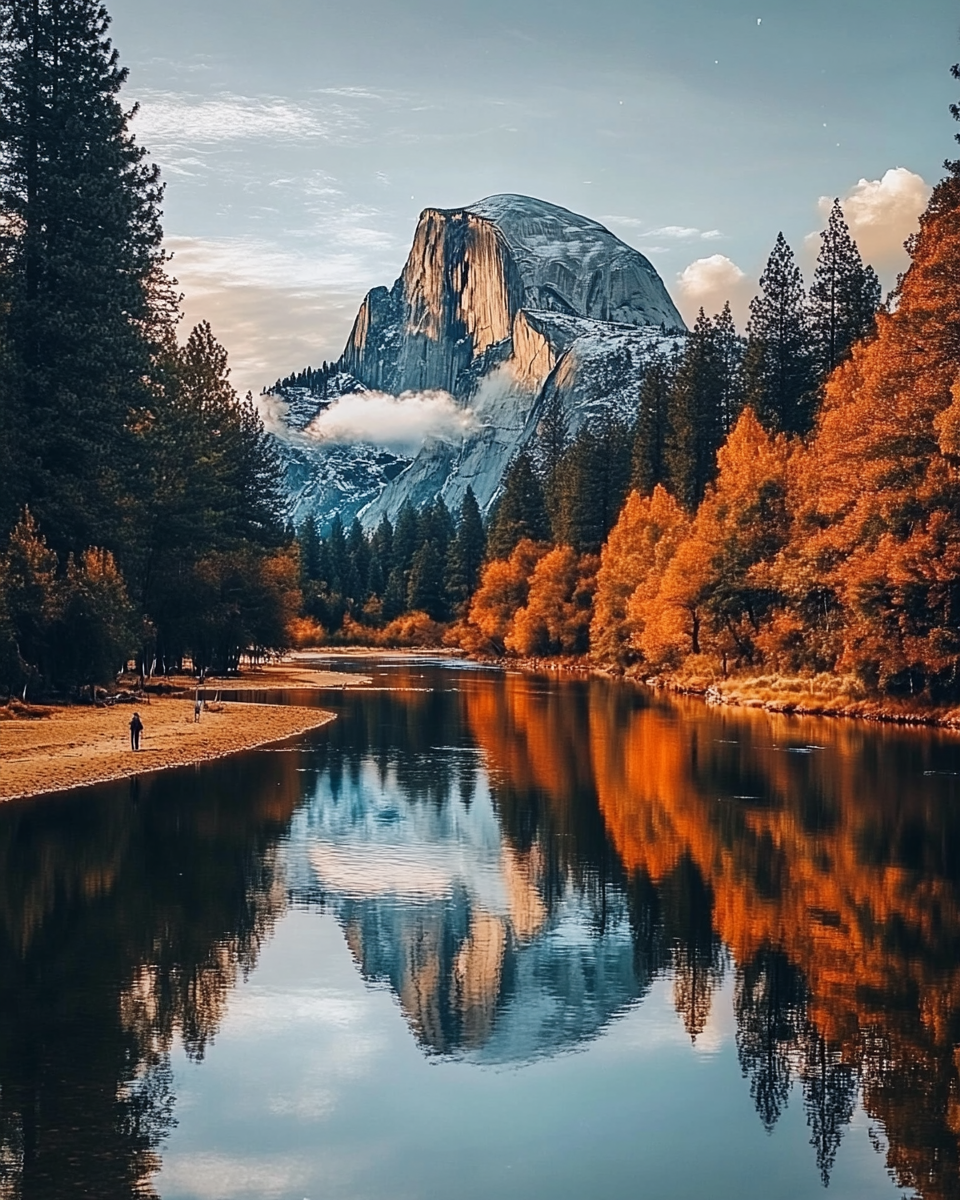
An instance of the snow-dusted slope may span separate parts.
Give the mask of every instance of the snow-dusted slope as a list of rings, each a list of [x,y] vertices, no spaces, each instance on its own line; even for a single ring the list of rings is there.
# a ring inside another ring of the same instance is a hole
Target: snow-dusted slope
[[[340,488],[344,521],[358,512],[369,529],[385,514],[393,520],[406,500],[419,505],[442,493],[450,507],[457,508],[469,483],[484,508],[493,503],[510,460],[533,436],[548,396],[561,395],[573,431],[605,405],[635,410],[640,380],[651,353],[684,333],[683,321],[650,261],[598,223],[546,202],[518,195],[498,195],[461,209],[423,211],[403,273],[391,289],[374,288],[363,302],[340,363],[339,392],[369,388],[393,394],[442,389],[475,414],[471,429],[457,443],[431,438],[406,467],[395,454],[385,463],[370,446],[334,449],[295,437],[286,472],[292,513],[297,521],[312,510],[324,525],[331,520]],[[305,429],[292,405],[291,430]]]

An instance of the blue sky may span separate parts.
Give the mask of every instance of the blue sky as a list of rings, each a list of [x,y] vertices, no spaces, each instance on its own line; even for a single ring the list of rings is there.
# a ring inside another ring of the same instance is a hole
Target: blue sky
[[[730,297],[740,320],[778,229],[783,230],[809,272],[825,198],[841,197],[861,246],[889,286],[904,262],[901,245],[952,147],[950,64],[960,58],[960,14],[952,0],[814,0],[767,3],[625,0],[493,0],[487,3],[296,0],[203,0],[112,0],[113,36],[131,76],[127,96],[142,103],[136,131],[163,169],[167,185],[165,224],[190,322],[206,315],[231,353],[236,384],[256,388],[293,368],[338,356],[362,295],[372,285],[392,282],[403,264],[419,212],[426,206],[454,207],[502,190],[533,194],[596,218],[650,257],[686,316]]]

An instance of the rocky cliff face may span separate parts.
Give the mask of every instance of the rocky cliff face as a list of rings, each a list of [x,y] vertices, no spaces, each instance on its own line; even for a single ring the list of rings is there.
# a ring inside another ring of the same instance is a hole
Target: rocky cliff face
[[[457,507],[470,484],[483,508],[493,503],[510,458],[533,437],[546,398],[560,394],[574,431],[600,407],[610,403],[635,408],[639,380],[652,352],[682,334],[685,324],[650,261],[594,221],[553,205],[524,196],[502,194],[457,210],[427,209],[422,213],[404,270],[391,289],[375,288],[363,301],[341,361],[342,375],[357,387],[392,393],[445,390],[475,413],[474,431],[455,443],[431,439],[407,467],[388,480],[378,468],[366,489],[351,485],[349,506],[356,513],[359,493],[370,499],[360,511],[362,523],[371,528],[386,513],[392,520],[407,499],[418,505],[442,493],[451,509]],[[310,511],[309,452],[302,453],[287,480],[298,518]],[[324,483],[322,521],[331,511],[331,448],[320,445],[312,451]]]

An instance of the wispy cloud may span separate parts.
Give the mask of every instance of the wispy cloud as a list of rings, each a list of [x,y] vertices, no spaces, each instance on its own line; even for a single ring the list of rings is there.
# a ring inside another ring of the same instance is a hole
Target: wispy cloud
[[[703,230],[697,227],[670,225],[652,227],[645,221],[638,217],[615,215],[609,214],[600,219],[613,226],[640,231],[639,240],[664,238],[673,241],[714,240],[723,237],[722,231],[715,229]]]
[[[209,145],[247,140],[298,142],[320,141],[339,142],[356,140],[363,135],[367,124],[359,113],[346,105],[326,102],[308,106],[280,97],[246,97],[229,94],[207,97],[171,92],[140,93],[140,110],[135,120],[135,129],[139,139],[150,148],[180,147],[186,145]]]

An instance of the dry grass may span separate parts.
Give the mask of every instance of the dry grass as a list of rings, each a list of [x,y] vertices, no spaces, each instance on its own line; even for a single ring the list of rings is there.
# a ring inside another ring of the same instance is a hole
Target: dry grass
[[[903,699],[870,696],[857,678],[826,673],[809,676],[783,676],[774,674],[717,678],[713,673],[686,672],[647,681],[676,691],[703,695],[707,702],[791,714],[847,717],[875,721],[960,727],[960,707],[953,705],[937,705],[922,699]]]

